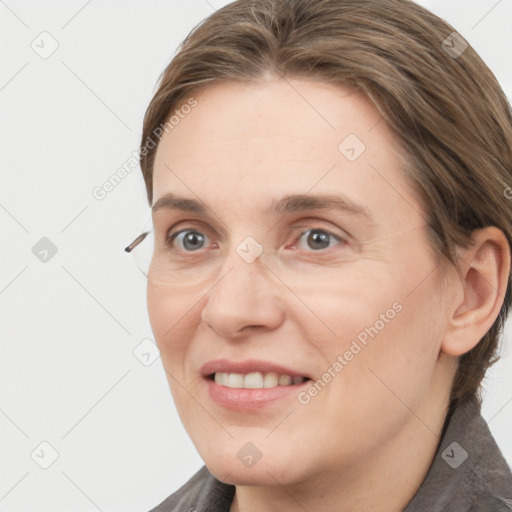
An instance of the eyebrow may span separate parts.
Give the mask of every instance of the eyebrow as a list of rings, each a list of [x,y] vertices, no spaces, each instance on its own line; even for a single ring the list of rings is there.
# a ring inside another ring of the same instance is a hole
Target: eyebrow
[[[287,214],[297,212],[304,212],[314,210],[331,209],[335,209],[347,212],[362,217],[372,224],[375,224],[375,220],[369,209],[347,197],[342,195],[327,194],[317,195],[309,195],[296,194],[286,196],[278,200],[273,199],[268,212],[275,214]],[[177,210],[202,214],[208,216],[208,208],[204,203],[195,199],[187,198],[178,196],[172,193],[167,193],[158,199],[152,207],[152,214],[162,209],[171,210]]]

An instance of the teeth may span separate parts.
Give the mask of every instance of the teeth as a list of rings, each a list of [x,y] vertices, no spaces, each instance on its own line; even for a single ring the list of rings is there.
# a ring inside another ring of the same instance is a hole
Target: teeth
[[[244,376],[240,374],[227,374],[226,377],[227,377],[225,385],[231,388],[243,388],[244,386]]]
[[[225,373],[215,373],[214,379],[216,384],[222,385],[226,385],[227,381],[227,374]]]
[[[266,373],[263,379],[263,387],[266,388],[270,388],[278,386],[279,381],[279,377],[277,373]]]
[[[248,388],[254,389],[258,388],[262,388],[263,386],[264,381],[262,373],[258,372],[254,372],[256,373],[250,373],[246,375],[245,376],[243,380],[243,387],[247,389]]]
[[[286,375],[283,375],[279,377],[279,385],[284,386],[289,385],[292,383],[292,379],[290,376]]]
[[[302,377],[292,377],[288,375],[279,375],[276,373],[272,372],[264,374],[260,372],[256,372],[245,374],[227,373],[217,372],[214,376],[214,383],[232,388],[247,389],[252,389],[271,388],[279,386],[286,386],[294,384],[299,384],[305,381],[306,379]]]

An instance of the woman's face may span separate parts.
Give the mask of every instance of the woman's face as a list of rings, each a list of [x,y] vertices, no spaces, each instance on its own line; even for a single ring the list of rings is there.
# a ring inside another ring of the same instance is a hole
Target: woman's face
[[[428,430],[426,419],[446,397],[453,373],[439,352],[446,319],[438,265],[427,236],[425,217],[417,197],[406,185],[395,139],[376,109],[359,93],[313,81],[270,79],[257,84],[226,83],[213,85],[194,96],[198,105],[186,110],[159,144],[154,167],[154,222],[156,245],[148,282],[148,305],[151,324],[181,420],[210,472],[227,483],[283,485],[345,469],[355,471],[379,457],[393,458],[393,448],[409,441],[416,429]],[[178,202],[163,198],[169,194],[189,200]]]

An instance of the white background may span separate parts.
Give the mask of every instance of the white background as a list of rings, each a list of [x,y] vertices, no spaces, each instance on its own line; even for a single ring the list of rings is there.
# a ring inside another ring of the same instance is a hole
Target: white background
[[[177,417],[160,359],[145,367],[132,353],[144,338],[153,338],[146,311],[145,280],[123,249],[140,231],[148,208],[143,182],[138,166],[102,201],[93,198],[92,189],[103,184],[138,149],[144,112],[153,94],[158,77],[187,33],[202,19],[227,2],[219,0],[155,1],[30,1],[0,0],[0,42],[2,50],[0,73],[0,231],[1,235],[0,286],[0,512],[80,511],[145,511],[156,505],[188,479],[202,464]],[[474,46],[495,73],[508,96],[512,96],[511,36],[512,1],[433,0],[420,2],[449,21]],[[488,375],[483,412],[508,462],[512,465],[512,364],[509,329],[502,359]],[[59,44],[57,51],[44,60],[30,46],[46,30]],[[59,251],[45,264],[31,250],[42,237],[48,237]],[[37,465],[51,462],[51,448],[38,445],[45,440],[58,452],[58,459],[46,470]]]

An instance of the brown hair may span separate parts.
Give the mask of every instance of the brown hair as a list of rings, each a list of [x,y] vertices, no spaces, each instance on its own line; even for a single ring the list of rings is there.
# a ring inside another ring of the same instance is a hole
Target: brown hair
[[[469,247],[471,231],[493,225],[502,230],[512,247],[511,202],[505,191],[512,183],[512,115],[507,99],[493,74],[473,49],[443,20],[409,0],[238,0],[220,9],[195,27],[180,46],[178,52],[162,74],[159,86],[145,114],[141,145],[140,162],[147,189],[148,202],[152,205],[152,172],[157,145],[150,135],[159,134],[175,108],[193,93],[213,83],[226,80],[256,81],[269,71],[283,77],[298,77],[349,86],[366,94],[379,110],[395,134],[410,164],[403,170],[426,207],[432,243],[438,254],[457,266],[456,247]],[[498,340],[511,305],[511,273],[499,316],[477,346],[459,358],[459,366],[451,391],[451,405],[471,397],[481,400],[479,387],[488,367],[496,361]]]

